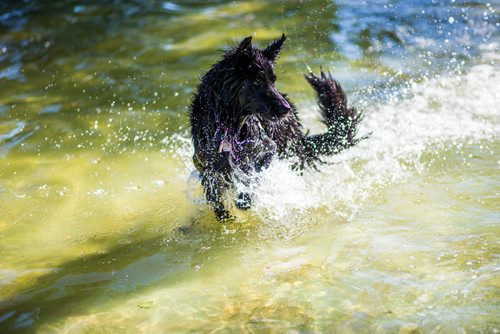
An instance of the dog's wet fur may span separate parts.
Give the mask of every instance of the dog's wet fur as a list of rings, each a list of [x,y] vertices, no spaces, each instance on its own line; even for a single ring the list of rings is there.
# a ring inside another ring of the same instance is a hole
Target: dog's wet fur
[[[194,151],[193,162],[199,172],[207,201],[213,208],[218,221],[233,220],[232,216],[223,202],[227,190],[234,189],[235,182],[250,183],[259,172],[268,167],[273,157],[286,158],[292,160],[292,168],[302,170],[309,167],[315,169],[322,163],[321,157],[335,154],[356,144],[361,139],[356,137],[358,125],[363,115],[355,109],[347,106],[347,99],[339,83],[328,73],[321,72],[319,76],[310,73],[304,76],[317,93],[320,112],[327,129],[325,133],[309,136],[304,132],[293,103],[275,87],[276,76],[274,68],[278,56],[282,50],[286,38],[284,34],[280,38],[273,41],[263,50],[252,46],[251,37],[244,38],[239,45],[224,52],[221,60],[213,66],[202,78],[190,106],[190,113]],[[247,209],[251,207],[252,195],[246,191],[236,194],[235,203],[239,209]]]

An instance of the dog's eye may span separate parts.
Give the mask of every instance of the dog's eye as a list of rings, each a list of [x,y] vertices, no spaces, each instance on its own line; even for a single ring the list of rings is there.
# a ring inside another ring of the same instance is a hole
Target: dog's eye
[[[264,81],[264,79],[259,77],[257,77],[254,81],[254,83],[253,81],[254,86],[258,86],[262,84]]]

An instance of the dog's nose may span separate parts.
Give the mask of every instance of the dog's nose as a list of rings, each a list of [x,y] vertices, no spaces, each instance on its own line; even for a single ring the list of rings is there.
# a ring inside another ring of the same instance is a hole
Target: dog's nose
[[[281,97],[281,104],[282,108],[281,108],[285,114],[291,111],[292,111],[292,107],[290,103],[283,97]]]
[[[279,117],[283,117],[284,116],[287,114],[292,111],[292,109],[290,105],[286,106],[281,106],[283,107],[279,109]]]
[[[285,101],[287,100],[283,98],[283,109],[287,111],[286,112],[292,111],[291,110],[292,108],[288,101]]]
[[[292,111],[292,108],[290,104],[284,97],[280,96],[279,102],[279,106],[277,109],[279,118],[280,117],[282,117]]]

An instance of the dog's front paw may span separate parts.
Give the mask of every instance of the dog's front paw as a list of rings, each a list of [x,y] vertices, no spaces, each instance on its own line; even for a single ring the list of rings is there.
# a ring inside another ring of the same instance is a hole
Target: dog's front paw
[[[250,209],[252,202],[251,195],[248,193],[246,193],[242,192],[244,193],[239,193],[238,197],[235,200],[235,204],[238,209],[242,210],[246,210]]]
[[[233,222],[235,219],[235,217],[231,215],[229,211],[224,208],[216,208],[214,211],[216,217],[219,222],[226,223]]]

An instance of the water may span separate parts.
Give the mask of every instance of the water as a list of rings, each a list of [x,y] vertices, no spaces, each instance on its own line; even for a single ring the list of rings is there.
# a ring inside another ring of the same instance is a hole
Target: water
[[[357,1],[147,2],[132,1],[46,2],[27,1],[0,3],[0,321],[0,332],[74,333],[87,332],[226,332],[449,333],[500,331],[499,313],[500,125],[499,8],[495,1]],[[367,114],[359,133],[372,135],[356,147],[330,159],[321,171],[295,175],[285,162],[275,161],[257,186],[254,209],[237,213],[237,223],[220,225],[204,202],[197,180],[193,181],[187,107],[198,77],[220,56],[219,50],[250,34],[261,45],[284,32],[290,36],[278,66],[278,86],[298,104],[302,120],[313,133],[322,131],[312,91],[301,75],[308,69],[330,68],[345,87],[351,102]]]

